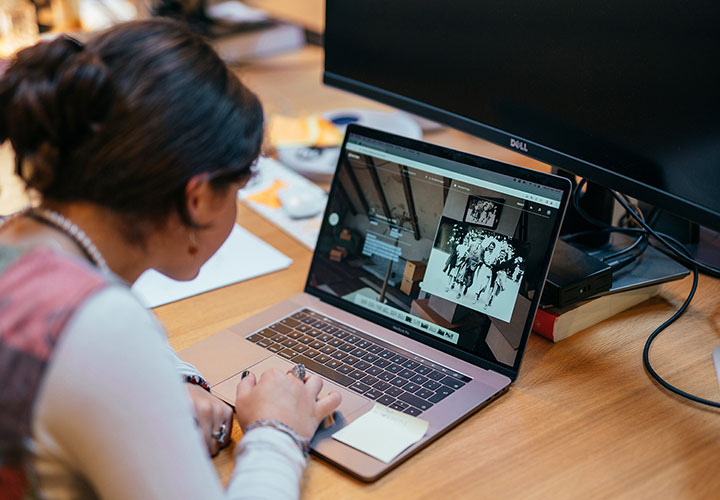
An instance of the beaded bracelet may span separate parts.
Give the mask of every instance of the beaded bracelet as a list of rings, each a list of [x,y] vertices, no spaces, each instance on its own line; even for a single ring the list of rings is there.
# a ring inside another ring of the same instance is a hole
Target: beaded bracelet
[[[268,427],[276,429],[286,434],[294,441],[305,457],[309,457],[310,445],[310,440],[304,438],[293,429],[280,421],[271,419],[260,419],[253,422],[246,427],[245,432],[246,433],[253,429],[263,427]]]
[[[199,375],[185,375],[185,382],[192,384],[197,385],[209,392],[210,392],[210,387],[208,383]]]

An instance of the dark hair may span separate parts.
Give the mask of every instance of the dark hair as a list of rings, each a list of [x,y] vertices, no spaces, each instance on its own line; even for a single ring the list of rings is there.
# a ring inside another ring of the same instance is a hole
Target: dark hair
[[[176,21],[155,19],[121,24],[94,37],[85,46],[70,38],[63,36],[20,51],[0,81],[0,144],[9,138],[16,153],[16,170],[29,187],[38,190],[45,199],[59,201],[90,201],[126,217],[128,221],[163,220],[174,208],[186,225],[194,225],[186,210],[185,188],[190,178],[206,171],[214,188],[223,189],[230,183],[249,177],[251,166],[259,154],[263,135],[262,109],[258,100],[225,65],[206,42]]]

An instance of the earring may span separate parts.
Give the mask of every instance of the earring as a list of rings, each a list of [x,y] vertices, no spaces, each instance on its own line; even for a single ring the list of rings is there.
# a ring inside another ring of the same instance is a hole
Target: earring
[[[189,232],[189,240],[188,251],[189,255],[193,256],[198,253],[198,248],[196,236],[194,231]]]

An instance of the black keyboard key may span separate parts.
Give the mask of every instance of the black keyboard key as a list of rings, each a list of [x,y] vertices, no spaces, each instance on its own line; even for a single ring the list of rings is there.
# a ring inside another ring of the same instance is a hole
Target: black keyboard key
[[[259,332],[258,333],[266,337],[271,337],[277,334],[278,333],[268,328],[267,328],[265,329],[264,329]]]
[[[389,360],[381,358],[377,360],[372,364],[381,368],[384,368],[391,364]]]
[[[345,352],[349,352],[355,349],[354,345],[349,343],[345,343],[341,345],[340,344],[339,349]]]
[[[270,340],[279,343],[287,339],[288,338],[284,335],[280,334],[277,334],[271,337],[270,336]]]
[[[347,375],[347,374],[351,373],[354,369],[352,366],[343,364],[339,367],[336,369],[340,372]]]
[[[300,311],[293,314],[292,317],[300,321],[303,321],[301,320],[307,316],[301,311]]]
[[[314,340],[312,337],[305,335],[299,339],[299,343],[300,342],[304,344],[309,344],[315,341]]]
[[[390,379],[390,383],[398,387],[401,387],[408,383],[407,379],[400,377],[396,377],[391,380]]]
[[[395,401],[389,405],[390,408],[395,410],[402,411],[409,407],[408,406],[408,405],[399,401]]]
[[[308,349],[308,350],[304,352],[304,355],[309,358],[313,358],[319,355],[320,354],[319,351],[314,350],[312,349]]]
[[[356,369],[360,370],[365,371],[372,366],[371,364],[361,360],[354,365]]]
[[[323,332],[324,331],[328,333],[333,333],[339,330],[338,329],[338,328],[331,325],[326,326],[328,327],[323,328]]]
[[[366,375],[361,381],[367,384],[372,386],[373,385],[378,381],[378,379],[371,375]]]
[[[427,374],[428,377],[433,380],[438,381],[444,378],[445,376],[444,374],[438,371],[433,370]]]
[[[384,395],[379,398],[376,400],[380,403],[384,405],[388,406],[393,403],[396,399],[392,397],[387,395]]]
[[[384,372],[380,374],[379,373],[378,378],[381,380],[388,382],[396,378],[396,375],[392,373],[388,372]]]
[[[328,362],[328,361],[332,359],[328,356],[324,354],[320,353],[319,355],[314,358],[314,360],[318,363],[324,364]]]
[[[286,348],[277,353],[281,356],[287,359],[292,359],[299,354],[298,352],[294,350],[289,348]]]
[[[350,389],[358,393],[362,394],[369,390],[370,388],[371,387],[365,384],[360,381],[357,381],[355,382],[349,386]]]
[[[280,344],[274,343],[267,347],[268,350],[272,352],[276,353],[280,352],[283,348],[284,347]]]
[[[393,397],[397,397],[404,393],[403,389],[397,388],[399,387],[389,386],[384,392],[389,395]]]
[[[330,355],[336,351],[337,350],[333,347],[328,345],[324,345],[319,351],[325,354]]]
[[[319,321],[315,323],[314,324],[313,326],[318,329],[323,329],[327,327],[328,325],[327,323],[320,321]]]
[[[392,362],[395,363],[401,364],[407,361],[409,359],[405,357],[398,354],[395,354],[391,359]]]
[[[376,389],[371,389],[365,393],[365,397],[369,398],[374,400],[382,396],[383,394],[382,392]]]
[[[376,376],[383,372],[383,371],[380,367],[374,366],[372,366],[365,370],[369,375]]]
[[[428,402],[429,401],[433,403],[436,403],[444,399],[455,391],[446,386],[442,386],[436,393],[436,394],[428,398]]]
[[[359,337],[349,334],[343,339],[344,341],[349,343],[354,344],[360,341],[361,340]]]
[[[321,334],[316,337],[317,339],[322,341],[323,342],[328,342],[334,338],[332,335],[325,333]]]
[[[291,348],[295,346],[295,345],[299,343],[297,341],[290,338],[288,338],[284,341],[280,343],[286,347],[290,347]]]
[[[334,359],[341,360],[345,359],[348,355],[348,354],[340,350],[334,350],[331,355]]]
[[[411,360],[409,360],[403,363],[403,365],[404,367],[412,370],[418,367],[419,365],[419,363]]]
[[[423,384],[423,388],[424,387],[430,390],[434,391],[443,385],[433,380],[428,380],[427,382]]]
[[[374,363],[375,361],[379,359],[377,355],[373,354],[374,353],[367,352],[366,354],[362,356],[362,359],[370,363]]]
[[[387,350],[380,351],[382,352],[377,353],[379,357],[389,360],[391,358],[395,355],[395,353],[391,351]]]
[[[287,336],[292,339],[298,340],[300,338],[304,335],[302,332],[297,331],[293,331],[289,333],[288,332]]]
[[[356,370],[354,370],[348,374],[351,377],[358,380],[365,377],[366,375],[363,371],[355,369]]]
[[[342,365],[343,364],[339,361],[334,359],[332,359],[326,363],[324,364],[327,366],[333,369],[337,369],[338,367]]]
[[[294,347],[293,345],[293,349],[300,353],[307,351],[309,349],[307,345],[297,343]]]
[[[464,386],[466,384],[461,381],[451,376],[447,377],[443,378],[445,379],[440,380],[440,382],[454,389],[458,389]]]
[[[402,401],[410,404],[414,406],[423,411],[428,409],[434,405],[430,402],[422,399],[412,394],[404,393],[397,398]]]
[[[334,336],[341,339],[345,339],[349,334],[349,333],[343,330],[339,329],[338,330],[334,332]]]
[[[265,338],[258,341],[257,344],[258,345],[262,347],[267,348],[274,343],[269,339]]]
[[[377,382],[372,386],[376,389],[383,392],[392,387],[390,384],[384,381],[381,380]]]
[[[408,406],[403,412],[412,416],[417,416],[422,412],[416,408],[412,406]]]
[[[421,364],[419,366],[415,368],[415,371],[420,374],[425,375],[429,373],[429,372],[433,370],[431,368]]]
[[[353,379],[341,373],[339,373],[320,363],[303,355],[299,355],[293,360],[297,363],[302,363],[306,368],[335,382],[343,386],[350,386],[354,381]]]
[[[353,356],[349,355],[344,359],[345,364],[353,365],[356,364],[359,360],[359,359]]]
[[[297,330],[304,333],[309,331],[310,329],[311,331],[311,327],[308,325],[303,324],[296,327],[296,331]]]
[[[371,353],[376,354],[377,354],[383,351],[383,348],[378,345],[374,344],[372,344],[365,349]]]
[[[401,365],[393,364],[388,365],[390,366],[385,367],[385,370],[390,372],[393,373],[398,374],[402,369]]]
[[[410,377],[410,381],[420,385],[424,384],[428,379],[428,378],[418,374],[415,375]]]
[[[358,348],[355,348],[354,350],[350,352],[350,354],[359,358],[365,355],[366,353],[366,351],[362,349]]]
[[[341,339],[335,338],[333,338],[327,342],[330,345],[336,348],[337,348],[344,344],[344,343]]]
[[[403,390],[407,392],[414,393],[420,389],[422,387],[412,382],[410,382],[403,386]]]
[[[313,337],[316,337],[323,334],[324,333],[320,330],[313,328],[307,332],[307,334]]]
[[[368,341],[363,339],[355,344],[358,348],[366,349],[371,343]]]
[[[416,394],[415,395],[423,399],[427,399],[431,397],[434,393],[432,391],[423,388],[414,393]]]
[[[398,375],[403,377],[409,379],[415,375],[415,372],[406,368],[397,373],[399,374]]]
[[[304,316],[306,317],[299,318],[303,323],[310,324],[314,323],[316,320],[310,316]]]
[[[311,348],[319,350],[320,349],[325,345],[324,343],[317,340],[312,341],[309,345]]]
[[[292,329],[289,327],[280,323],[276,323],[272,325],[270,325],[270,328],[280,333],[284,334],[289,333]]]
[[[254,343],[264,339],[265,337],[258,333],[255,333],[245,338],[248,340]]]

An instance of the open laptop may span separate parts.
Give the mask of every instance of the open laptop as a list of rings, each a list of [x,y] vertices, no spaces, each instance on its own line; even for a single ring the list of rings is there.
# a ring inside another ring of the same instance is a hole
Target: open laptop
[[[332,427],[319,430],[312,442],[312,452],[363,481],[373,481],[505,391],[517,376],[572,185],[566,179],[353,125],[348,126],[304,292],[281,302],[180,352],[181,358],[196,365],[210,383],[213,393],[232,405],[242,371],[248,369],[258,376],[269,368],[288,370],[298,362],[325,379],[322,395],[332,390],[341,393],[343,400]],[[424,438],[387,464],[333,439],[330,435],[371,409],[376,402],[430,422]]]

